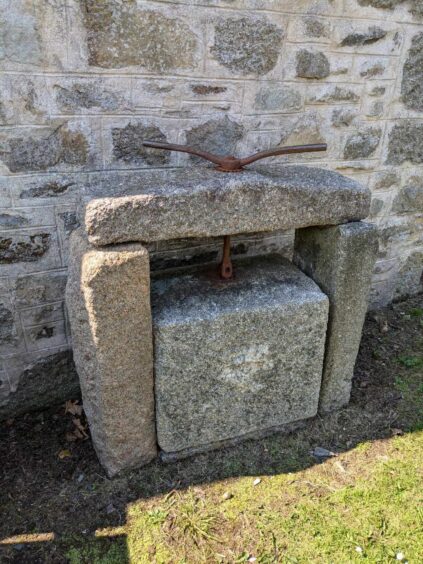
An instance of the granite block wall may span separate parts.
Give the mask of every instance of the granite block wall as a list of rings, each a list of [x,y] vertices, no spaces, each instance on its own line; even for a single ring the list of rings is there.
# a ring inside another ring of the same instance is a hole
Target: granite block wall
[[[67,398],[79,390],[72,363],[70,335],[63,302],[70,232],[78,225],[77,200],[88,191],[107,194],[107,187],[147,168],[178,167],[193,163],[188,156],[142,149],[143,138],[193,144],[219,152],[247,153],[281,144],[327,142],[328,152],[289,157],[289,161],[331,168],[369,185],[373,195],[371,218],[379,227],[379,255],[373,280],[372,303],[373,307],[421,291],[423,256],[423,0],[74,0],[0,0],[0,418]],[[221,242],[213,240],[165,242],[151,247],[153,270],[218,260]],[[289,256],[292,244],[291,233],[275,233],[264,236],[254,234],[234,240],[234,254],[253,254],[279,250]],[[288,161],[284,158],[272,161],[275,166]]]

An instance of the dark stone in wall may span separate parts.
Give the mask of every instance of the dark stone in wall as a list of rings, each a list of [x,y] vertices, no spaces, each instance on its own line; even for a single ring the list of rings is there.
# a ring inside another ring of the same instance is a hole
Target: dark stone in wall
[[[416,251],[411,253],[402,266],[398,273],[397,282],[394,291],[394,299],[404,299],[410,296],[415,295],[423,291],[423,251]]]
[[[307,78],[318,78],[316,79],[326,78],[330,73],[330,65],[326,56],[321,52],[312,52],[302,48],[296,55],[296,72],[298,77]]]
[[[8,344],[16,340],[16,334],[13,315],[11,310],[6,307],[3,303],[0,303],[0,344],[6,343]]]
[[[254,104],[255,107],[261,110],[268,111],[288,111],[297,110],[301,108],[302,101],[300,92],[297,90],[288,86],[283,87],[272,85],[264,85],[256,94]]]
[[[237,142],[243,137],[244,131],[244,127],[236,122],[231,120],[226,115],[223,119],[210,120],[192,129],[186,133],[186,142],[188,145],[220,155],[231,155],[235,153]],[[191,156],[190,158],[196,162],[206,163],[203,159]]]
[[[341,108],[337,108],[333,110],[331,119],[333,127],[348,127],[356,116],[358,114],[348,109]]]
[[[402,188],[396,197],[393,203],[392,210],[395,213],[410,213],[423,212],[423,178],[414,177],[410,183]]]
[[[37,260],[40,258],[49,250],[51,241],[51,235],[47,233],[39,233],[41,234],[29,235],[13,235],[9,237],[0,237],[0,264],[7,264],[19,262],[32,262]]]
[[[194,56],[197,42],[196,37],[187,24],[177,18],[169,18],[156,11],[146,10],[138,8],[136,0],[127,0],[121,3],[114,0],[82,0],[82,6],[85,17],[90,65],[106,68],[119,68],[127,66],[142,66],[151,71],[162,73],[177,68],[190,68],[194,66]]]
[[[162,131],[157,127],[153,126],[146,126],[141,123],[133,124],[130,123],[123,128],[116,128],[112,129],[113,149],[114,157],[125,162],[160,166],[168,163],[170,159],[170,152],[143,147],[143,141],[150,140],[158,142],[166,142],[166,137]]]
[[[199,84],[201,85],[191,85],[191,90],[192,90],[194,94],[200,95],[217,94],[225,92],[227,89],[226,87],[207,85]]]
[[[23,227],[28,224],[28,219],[22,216],[17,213],[0,213],[0,228],[8,229],[13,228]]]
[[[0,407],[0,419],[4,419],[11,415],[15,416],[30,410],[38,409],[60,403],[71,398],[79,397],[80,393],[79,382],[70,351],[61,351],[46,357],[35,362],[22,371],[17,389],[9,395],[7,403]]]
[[[249,19],[244,17],[239,19],[227,19],[217,24],[215,28],[215,39],[214,44],[211,48],[211,52],[220,64],[244,75],[252,73],[259,75],[264,75],[274,68],[281,52],[281,45],[284,34],[282,29],[264,20]]]
[[[35,186],[21,192],[20,199],[35,197],[53,197],[64,194],[67,192],[70,187],[76,184],[72,182],[61,184],[56,181],[52,181],[40,186]]]
[[[374,43],[384,38],[387,34],[387,32],[381,28],[376,26],[370,26],[367,32],[363,33],[358,32],[352,33],[348,35],[341,41],[340,46],[361,46]]]
[[[54,302],[63,300],[66,284],[67,277],[65,272],[61,271],[51,271],[44,273],[37,273],[30,275],[24,275],[17,277],[15,284],[15,298],[16,306],[20,308],[33,306],[48,302]]]
[[[95,107],[101,108],[105,110],[114,110],[118,108],[120,104],[118,97],[113,93],[105,90],[101,84],[75,84],[69,89],[56,85],[55,88],[57,101],[60,107],[65,110],[77,110],[83,108],[89,109]]]
[[[423,122],[417,122],[406,120],[401,123],[393,127],[389,136],[389,140],[387,164],[401,164],[407,160],[415,164],[419,164],[423,163]]]
[[[394,172],[387,171],[380,174],[376,181],[374,185],[374,190],[386,189],[392,187],[400,182],[400,177]]]
[[[404,64],[401,91],[403,101],[406,107],[413,110],[423,111],[423,33],[419,33],[413,37],[407,59]]]
[[[358,3],[362,6],[370,6],[375,8],[388,9],[393,9],[397,6],[405,3],[408,0],[358,0]],[[410,8],[412,14],[416,16],[423,16],[423,4],[421,0],[409,0],[409,4]]]
[[[74,211],[70,211],[68,212],[64,212],[59,214],[59,217],[62,219],[65,233],[69,236],[74,230],[80,226],[80,223],[76,212]]]
[[[11,139],[9,143],[10,150],[1,155],[11,172],[19,172],[35,170],[45,170],[61,163],[72,165],[81,165],[87,163],[88,149],[88,145],[85,136],[79,132],[72,132],[62,126],[51,132],[45,137],[38,139],[32,137]]]
[[[370,128],[368,129],[350,136],[347,141],[344,150],[344,159],[357,159],[370,157],[375,151],[379,144],[381,135],[381,130],[377,128]]]
[[[406,0],[358,0],[358,3],[363,6],[369,6],[377,8],[386,9],[392,9],[401,4]]]
[[[306,35],[311,38],[315,38],[326,37],[328,36],[328,26],[323,23],[322,21],[316,18],[310,16],[305,18],[304,19],[304,23]]]

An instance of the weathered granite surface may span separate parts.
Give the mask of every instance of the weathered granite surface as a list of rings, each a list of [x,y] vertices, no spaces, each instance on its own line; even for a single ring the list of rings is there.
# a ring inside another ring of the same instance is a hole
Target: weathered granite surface
[[[210,237],[228,234],[267,231],[314,225],[336,224],[365,218],[369,212],[370,194],[367,188],[335,172],[301,166],[287,166],[276,171],[268,169],[248,170],[238,173],[222,173],[210,168],[190,168],[168,172],[164,171],[146,174],[129,185],[111,187],[110,197],[94,199],[88,202],[83,220],[90,242],[96,246],[131,241],[153,241],[189,237]]]
[[[328,300],[313,281],[284,259],[275,256],[236,264],[234,280],[223,283],[214,273],[200,272],[155,280],[152,285],[153,329],[154,333],[156,413],[158,445],[167,453],[175,452],[185,456],[190,451],[210,447],[223,440],[251,434],[314,416],[317,410],[321,379],[328,310]]]
[[[192,163],[191,157],[141,149],[141,141],[156,135],[172,143],[203,142],[241,155],[285,142],[327,142],[328,152],[274,160],[329,168],[348,175],[373,190],[372,220],[378,225],[381,248],[373,280],[372,307],[384,306],[394,297],[421,290],[422,251],[420,200],[404,191],[412,177],[420,177],[423,159],[422,0],[247,0],[1,0],[0,5],[0,251],[0,301],[8,311],[5,330],[14,332],[0,341],[0,395],[6,408],[21,410],[17,395],[29,407],[36,391],[27,375],[46,358],[45,383],[56,381],[66,395],[65,381],[51,378],[51,357],[72,346],[63,314],[64,286],[68,263],[68,232],[81,194],[90,182],[102,187],[133,182],[152,167],[182,167]],[[195,238],[178,240],[178,250],[164,250],[165,240],[149,247],[152,267],[164,268],[217,260],[221,241]],[[246,234],[235,246],[244,254],[272,250],[290,253],[284,235]],[[50,338],[33,339],[33,333],[47,335],[58,321],[63,327]],[[386,234],[401,223],[408,227],[386,239]],[[373,28],[379,28],[387,34],[376,40]],[[369,129],[382,129],[379,144],[373,133]],[[299,72],[316,77],[297,77],[297,61],[301,63]]]
[[[151,460],[156,454],[153,385],[153,355],[150,298],[150,277],[148,252],[140,245],[128,245],[105,249],[92,249],[80,230],[76,230],[71,237],[71,261],[66,292],[66,301],[71,322],[74,358],[80,380],[84,407],[96,452],[108,475],[112,476],[121,470],[143,465]]]
[[[312,278],[329,297],[330,304],[329,321],[322,386],[319,407],[320,412],[336,410],[349,402],[354,366],[360,343],[365,314],[367,309],[371,278],[377,251],[377,229],[374,225],[361,222],[354,222],[348,224],[324,228],[309,228],[296,231],[294,262],[308,275]]]

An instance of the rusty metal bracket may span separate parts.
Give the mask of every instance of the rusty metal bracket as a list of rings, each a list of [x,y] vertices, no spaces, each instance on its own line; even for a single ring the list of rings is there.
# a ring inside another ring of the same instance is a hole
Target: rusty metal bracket
[[[144,141],[143,146],[151,148],[188,153],[192,154],[209,161],[217,165],[216,169],[222,172],[238,172],[242,170],[244,166],[252,163],[258,160],[278,155],[299,153],[308,152],[327,151],[327,145],[323,143],[321,144],[313,144],[281,147],[259,152],[244,158],[237,158],[233,156],[222,156],[183,145],[163,143],[151,141]]]
[[[231,259],[230,236],[224,236],[223,251],[222,261],[219,268],[220,277],[225,280],[229,279],[233,277],[233,267]]]

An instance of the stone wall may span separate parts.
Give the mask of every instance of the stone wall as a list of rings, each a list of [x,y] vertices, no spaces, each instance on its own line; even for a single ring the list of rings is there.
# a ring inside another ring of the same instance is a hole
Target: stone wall
[[[328,142],[328,153],[292,156],[289,161],[331,168],[368,184],[374,195],[371,220],[379,226],[380,248],[373,284],[372,305],[379,305],[421,290],[423,251],[423,0],[231,0],[0,0],[0,317],[0,417],[60,400],[78,391],[77,379],[71,363],[69,329],[63,304],[69,235],[78,224],[77,201],[88,189],[100,192],[145,168],[185,166],[188,156],[142,149],[141,142],[145,138],[205,146],[217,152],[247,153],[281,144]],[[218,260],[219,241],[163,242],[151,248],[153,269]],[[292,235],[279,233],[265,237],[253,235],[235,240],[235,254],[252,254],[281,249],[289,255]]]

